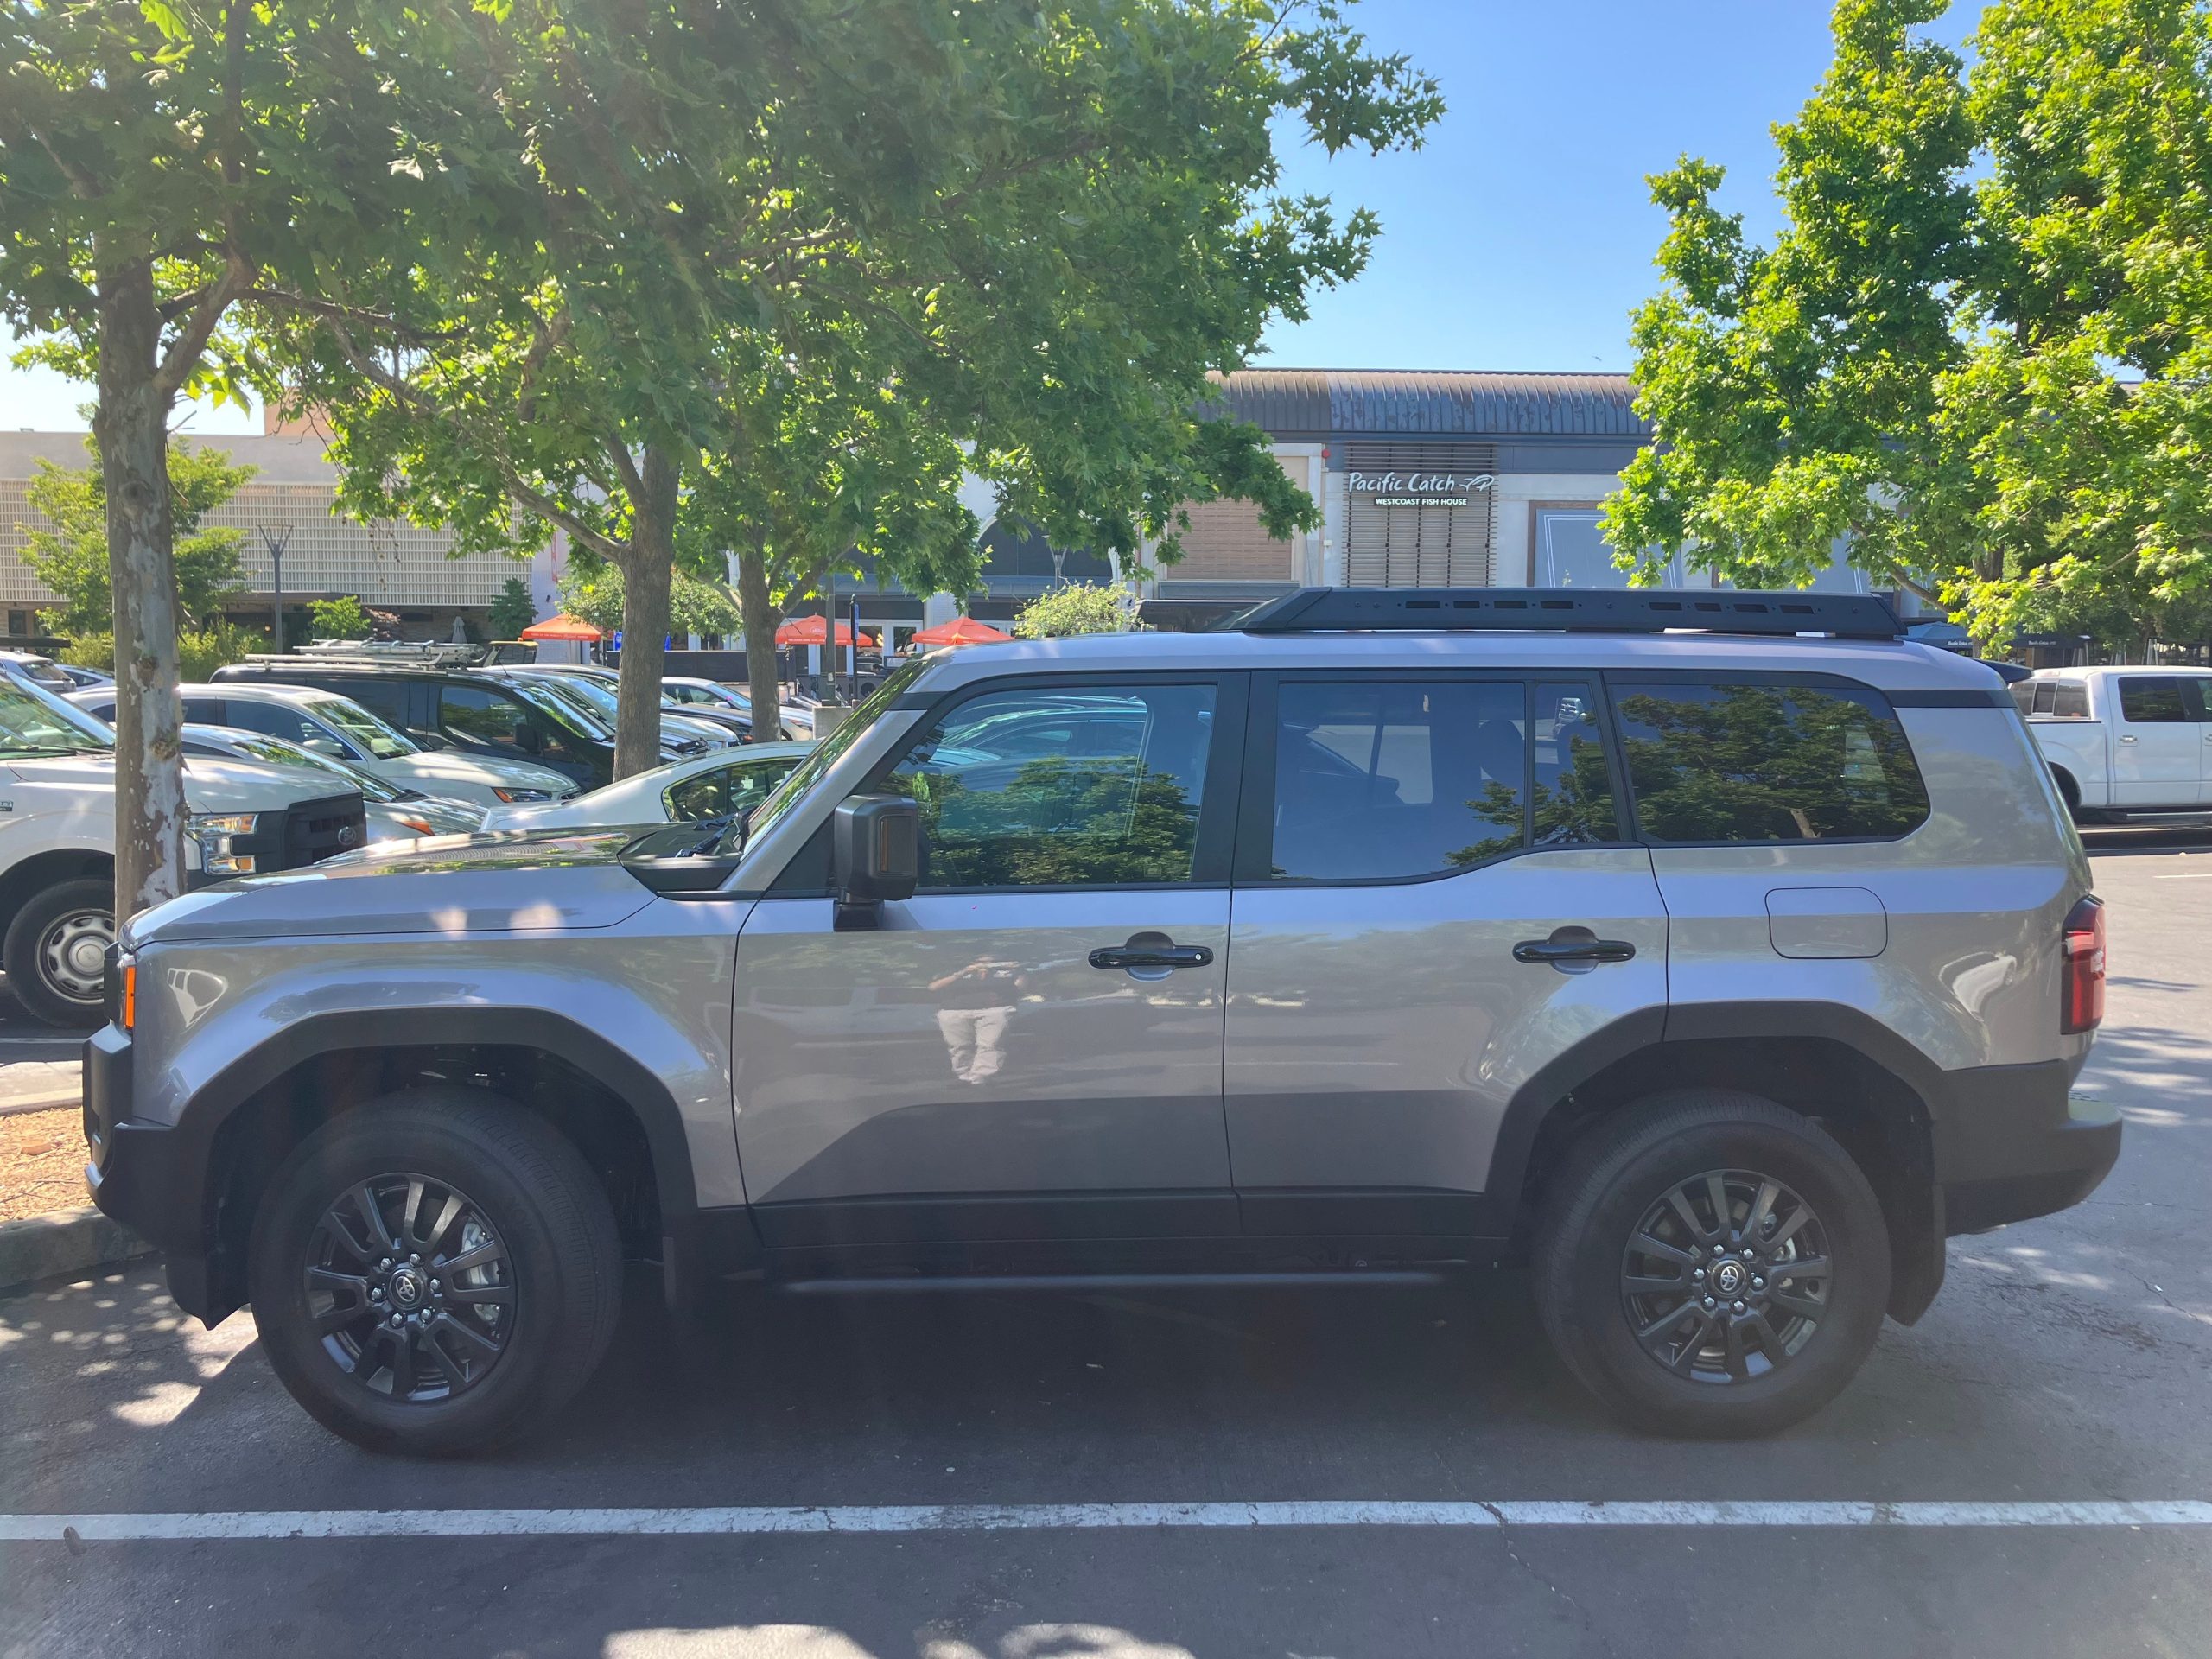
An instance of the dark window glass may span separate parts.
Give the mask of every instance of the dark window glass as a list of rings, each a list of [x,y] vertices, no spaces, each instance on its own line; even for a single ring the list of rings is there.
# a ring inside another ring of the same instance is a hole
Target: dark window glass
[[[2123,676],[2118,680],[2122,718],[2129,723],[2179,723],[2195,719],[2184,700],[2183,681],[2176,676]]]
[[[2024,717],[2034,712],[2035,683],[2023,680],[2012,683],[2007,688],[2019,712]]]
[[[541,738],[525,708],[505,696],[483,688],[447,685],[440,690],[440,725],[448,736],[461,747],[515,758],[535,760],[543,747]]]
[[[2056,717],[2082,719],[2088,718],[2090,709],[2086,683],[2075,681],[2056,682],[2050,712]]]
[[[797,763],[796,756],[775,760],[741,762],[709,769],[672,785],[663,794],[669,817],[677,821],[696,821],[743,814],[760,804]]]
[[[984,694],[961,704],[914,744],[881,786],[914,798],[922,810],[922,888],[930,890],[1063,885],[1097,886],[1179,882],[1192,879],[1205,772],[1213,733],[1215,691],[1207,685],[1166,685],[1090,690],[1027,690]]]
[[[1598,721],[1594,687],[1581,683],[1538,683],[1535,691],[1534,784],[1531,810],[1534,846],[1548,847],[1613,841],[1618,836],[1610,775]]]
[[[1450,873],[1519,849],[1525,842],[1524,797],[1529,762],[1526,686],[1517,682],[1429,681],[1376,683],[1289,681],[1279,690],[1272,866],[1280,878],[1321,881],[1404,878]],[[1562,779],[1557,737],[1564,696],[1554,699],[1554,762],[1553,799],[1577,788]],[[1571,772],[1574,757],[1571,738],[1563,760]],[[1587,717],[1585,707],[1568,723]]]
[[[226,718],[226,704],[221,698],[194,697],[183,700],[183,720],[188,723],[221,725],[230,724]]]
[[[1639,824],[1647,839],[1662,842],[1788,842],[1904,836],[1926,819],[1929,798],[1904,732],[1885,698],[1868,688],[1834,689],[1801,683],[1643,683],[1615,681],[1612,691]]]
[[[294,709],[285,705],[232,698],[227,702],[228,723],[238,728],[281,738],[296,744],[306,745],[310,739],[322,737],[321,731]]]
[[[2035,682],[2032,712],[2042,714],[2052,714],[2055,709],[2056,682]]]
[[[335,680],[322,688],[354,701],[401,730],[413,730],[421,736],[421,721],[409,718],[408,698],[409,683],[400,679],[363,678],[348,680]]]

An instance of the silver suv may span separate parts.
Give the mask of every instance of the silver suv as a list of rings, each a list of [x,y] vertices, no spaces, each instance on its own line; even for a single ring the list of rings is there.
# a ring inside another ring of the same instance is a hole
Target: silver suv
[[[1986,667],[1902,640],[1885,607],[1858,597],[1493,590],[1294,593],[1214,633],[1126,635],[976,647],[903,665],[744,823],[446,843],[193,894],[134,920],[112,971],[115,1019],[89,1043],[86,1116],[97,1201],[167,1251],[176,1300],[210,1323],[251,1302],[271,1366],[308,1412],[366,1446],[446,1452],[487,1447],[543,1420],[587,1377],[612,1335],[625,1255],[658,1261],[674,1300],[725,1278],[957,1287],[995,1277],[1405,1281],[1520,1259],[1564,1363],[1631,1421],[1676,1433],[1770,1431],[1833,1397],[1866,1358],[1884,1316],[1916,1319],[1942,1281],[1946,1240],[2081,1201],[2118,1154],[2113,1115],[2069,1094],[2102,1011],[2103,931],[2084,856],[2012,699]]]

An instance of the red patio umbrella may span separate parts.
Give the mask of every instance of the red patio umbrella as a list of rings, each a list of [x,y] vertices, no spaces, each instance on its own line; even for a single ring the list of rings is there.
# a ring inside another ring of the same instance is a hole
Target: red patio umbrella
[[[519,637],[523,641],[558,640],[595,642],[603,638],[601,630],[581,618],[564,613],[522,630]]]
[[[818,645],[830,643],[828,620],[818,614],[790,619],[778,627],[773,639],[777,645]],[[835,645],[841,647],[854,644],[852,629],[848,622],[841,620],[836,625]],[[863,630],[861,643],[873,645],[875,642],[874,636]]]
[[[963,645],[1009,640],[1013,636],[974,618],[963,615],[945,623],[919,631],[912,637],[914,643],[925,645]]]

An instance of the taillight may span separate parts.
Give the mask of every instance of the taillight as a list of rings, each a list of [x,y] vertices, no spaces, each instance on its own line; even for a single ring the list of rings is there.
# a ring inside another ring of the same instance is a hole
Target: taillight
[[[2062,1032],[2069,1034],[2092,1031],[2100,1024],[2104,1014],[2107,967],[2106,931],[2102,903],[2094,897],[2085,897],[2071,910],[2064,924],[2063,954]]]

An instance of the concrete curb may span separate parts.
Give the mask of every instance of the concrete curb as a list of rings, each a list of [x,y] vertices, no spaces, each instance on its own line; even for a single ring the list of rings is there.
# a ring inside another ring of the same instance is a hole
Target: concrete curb
[[[37,1096],[0,1101],[0,1116],[51,1110],[81,1104],[81,1089],[77,1089]]]
[[[90,1205],[0,1224],[0,1290],[11,1290],[33,1281],[117,1266],[150,1251],[151,1248],[121,1224]]]

